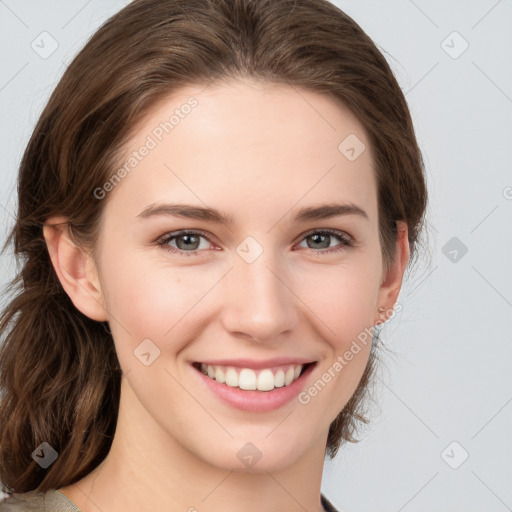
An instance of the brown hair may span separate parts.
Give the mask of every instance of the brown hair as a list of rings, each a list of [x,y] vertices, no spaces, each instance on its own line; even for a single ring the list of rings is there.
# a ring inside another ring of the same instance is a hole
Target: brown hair
[[[94,469],[109,452],[117,421],[121,373],[108,323],[91,320],[76,309],[64,291],[51,264],[42,231],[43,223],[52,216],[64,215],[77,242],[92,249],[105,201],[96,200],[91,192],[109,179],[118,163],[118,156],[134,128],[157,102],[182,86],[240,77],[293,85],[334,97],[348,107],[362,123],[371,142],[378,186],[379,228],[383,261],[386,268],[393,258],[397,234],[395,220],[406,221],[412,259],[423,222],[427,198],[423,164],[405,98],[387,62],[372,41],[350,17],[326,0],[135,0],[103,24],[68,67],[42,113],[24,153],[19,170],[17,220],[3,250],[12,242],[21,270],[6,290],[14,295],[0,318],[3,344],[0,348],[0,477],[7,491],[19,493],[37,489],[43,491],[73,484]],[[373,343],[369,362],[357,389],[330,428],[326,450],[332,458],[343,440],[353,442],[357,421],[368,422],[360,410],[375,366],[376,348]],[[32,452],[44,441],[58,451],[58,458],[45,470],[32,459]]]

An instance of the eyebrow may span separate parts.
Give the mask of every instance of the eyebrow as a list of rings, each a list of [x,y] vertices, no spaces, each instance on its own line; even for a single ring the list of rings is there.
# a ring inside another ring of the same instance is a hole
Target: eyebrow
[[[145,208],[137,217],[144,219],[156,216],[160,216],[175,217],[199,220],[221,224],[231,225],[235,222],[233,216],[215,208],[197,206],[185,204],[175,204],[167,203],[165,204],[152,204]],[[312,220],[319,220],[348,215],[357,215],[369,221],[367,213],[360,207],[352,203],[330,203],[324,205],[305,207],[297,211],[290,221],[295,222],[306,222]]]

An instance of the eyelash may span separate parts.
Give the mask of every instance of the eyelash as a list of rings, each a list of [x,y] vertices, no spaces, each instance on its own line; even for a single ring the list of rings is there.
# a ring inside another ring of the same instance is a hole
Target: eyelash
[[[198,256],[204,250],[185,251],[169,246],[169,242],[178,237],[185,235],[199,235],[203,237],[211,243],[207,234],[200,230],[182,230],[170,233],[169,233],[157,240],[157,245],[163,249],[183,256]],[[355,245],[354,239],[346,233],[329,229],[315,229],[304,234],[302,240],[314,234],[329,235],[339,239],[342,243],[337,247],[320,250],[309,249],[314,252],[322,254],[339,252]]]

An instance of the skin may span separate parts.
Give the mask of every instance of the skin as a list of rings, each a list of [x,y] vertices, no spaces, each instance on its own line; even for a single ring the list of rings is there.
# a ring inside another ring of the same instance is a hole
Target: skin
[[[353,394],[369,359],[369,342],[306,406],[293,400],[276,410],[262,413],[244,412],[225,404],[205,388],[191,362],[234,357],[260,360],[280,356],[304,357],[318,362],[304,388],[321,378],[364,329],[386,319],[376,310],[380,305],[389,313],[396,301],[409,256],[406,225],[400,222],[396,256],[388,272],[384,272],[378,233],[377,194],[370,144],[361,123],[345,108],[327,96],[283,85],[235,80],[212,86],[190,86],[172,94],[151,111],[126,145],[126,155],[139,148],[156,127],[192,95],[199,103],[107,196],[95,257],[72,242],[66,229],[51,227],[63,218],[50,218],[43,230],[55,270],[63,286],[77,308],[92,319],[109,321],[123,375],[118,424],[110,453],[99,467],[75,484],[60,489],[85,512],[107,512],[151,510],[229,512],[321,510],[320,487],[328,427]],[[234,223],[228,226],[207,221],[159,216],[143,219],[137,216],[148,204],[178,202],[217,208],[233,216]],[[292,224],[291,217],[300,208],[339,201],[355,203],[367,213],[368,219],[354,214]],[[198,253],[195,257],[170,252],[154,240],[180,229],[203,230],[209,235],[187,249],[182,237],[169,245]],[[367,148],[355,161],[349,161],[337,147],[350,134],[356,134]],[[148,337],[160,350],[160,355],[147,367],[133,354],[137,346]],[[356,242],[351,248],[333,235],[323,245],[305,233],[311,230],[333,229],[350,235]],[[250,264],[235,251],[248,235],[256,239],[264,252]],[[261,451],[261,459],[251,468],[243,466],[236,453],[249,441]],[[328,247],[342,250],[325,254]]]

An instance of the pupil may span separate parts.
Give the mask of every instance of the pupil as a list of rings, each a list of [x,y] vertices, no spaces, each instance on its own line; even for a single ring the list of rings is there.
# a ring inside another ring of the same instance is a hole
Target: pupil
[[[312,235],[313,240],[314,238],[314,243],[321,243],[322,241],[321,239],[319,242],[318,238],[323,239],[324,243],[327,238],[327,235],[317,234],[314,235]],[[328,243],[327,246],[322,247],[320,248],[324,248],[328,246]]]
[[[180,240],[188,240],[184,242],[186,247],[190,248],[190,243],[194,244],[194,238],[196,238],[195,235],[180,235],[182,236],[177,239]],[[197,244],[197,241],[196,242]]]

